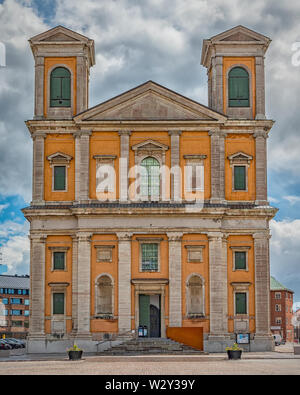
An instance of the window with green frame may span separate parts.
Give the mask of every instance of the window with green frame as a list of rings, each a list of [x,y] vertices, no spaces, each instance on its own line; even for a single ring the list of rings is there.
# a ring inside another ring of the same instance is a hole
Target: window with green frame
[[[158,244],[156,243],[143,243],[145,244],[141,244],[142,264],[142,271],[158,271]]]
[[[53,270],[64,270],[65,268],[65,252],[58,251],[54,251],[53,254]]]
[[[235,270],[245,270],[246,268],[246,252],[244,251],[236,251],[234,252],[235,256],[234,262],[235,264]]]
[[[159,198],[160,192],[160,166],[159,161],[152,157],[148,157],[142,160],[141,165],[146,171],[142,171],[140,189],[141,187],[140,193],[142,197],[148,197],[148,199],[156,198],[155,199]]]
[[[235,314],[247,314],[247,294],[244,292],[239,292],[235,293]]]
[[[230,70],[228,77],[228,87],[229,103],[229,107],[249,107],[249,74],[244,68],[240,67],[235,67]]]
[[[246,190],[246,166],[236,166],[235,164],[234,169],[234,190]]]
[[[71,107],[71,74],[69,70],[63,67],[57,67],[51,72],[50,79],[50,107]]]
[[[66,190],[66,166],[54,166],[54,190],[57,191],[62,191]]]
[[[64,293],[53,293],[53,314],[64,314]]]

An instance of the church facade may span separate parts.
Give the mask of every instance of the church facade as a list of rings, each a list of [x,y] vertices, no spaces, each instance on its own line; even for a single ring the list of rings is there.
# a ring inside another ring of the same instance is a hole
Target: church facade
[[[22,211],[30,223],[31,257],[30,270],[31,304],[28,352],[65,352],[64,345],[74,342],[88,351],[96,351],[98,343],[138,335],[139,326],[146,328],[148,337],[167,337],[168,328],[203,328],[203,350],[210,352],[221,352],[235,341],[237,334],[248,335],[250,350],[272,350],[273,344],[270,332],[270,313],[269,222],[277,211],[269,205],[267,195],[267,138],[274,122],[265,117],[264,57],[271,40],[241,25],[203,41],[201,63],[208,71],[208,107],[196,102],[152,81],[147,82],[92,108],[88,106],[89,72],[95,61],[94,40],[60,26],[29,39],[35,62],[35,106],[33,119],[26,121],[33,143],[33,182],[32,203]]]

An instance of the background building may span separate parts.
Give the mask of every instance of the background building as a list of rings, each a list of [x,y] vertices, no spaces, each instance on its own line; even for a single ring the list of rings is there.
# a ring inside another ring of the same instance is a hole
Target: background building
[[[285,341],[289,342],[293,342],[294,338],[294,331],[292,319],[293,315],[293,296],[294,292],[291,290],[286,288],[273,277],[271,275],[270,287],[271,299],[270,297],[271,305],[271,330],[273,334],[280,334]]]
[[[168,328],[176,328],[182,333],[188,328],[202,328],[204,351],[221,352],[236,341],[236,333],[249,334],[251,350],[270,350],[274,347],[270,329],[269,222],[277,210],[269,205],[267,195],[267,136],[274,122],[265,117],[264,57],[271,40],[241,25],[203,41],[201,63],[208,71],[208,107],[150,81],[92,108],[88,108],[89,69],[95,64],[94,40],[60,26],[29,39],[35,62],[35,103],[34,118],[26,123],[33,141],[33,193],[31,205],[22,211],[30,223],[31,255],[31,302],[29,352],[65,351],[65,344],[73,339],[86,350],[95,351],[98,340],[110,336],[134,336],[141,324],[147,326],[149,337],[166,337]],[[135,188],[140,168],[139,187]]]
[[[29,328],[29,295],[30,281],[29,276],[5,275],[0,275],[0,337],[6,334],[6,337],[25,338],[27,335]]]
[[[294,341],[298,343],[300,343],[300,309],[298,309],[294,312],[292,321],[294,328]]]

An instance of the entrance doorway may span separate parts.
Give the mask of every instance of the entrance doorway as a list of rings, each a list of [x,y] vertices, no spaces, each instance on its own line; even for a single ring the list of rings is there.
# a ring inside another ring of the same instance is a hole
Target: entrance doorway
[[[147,337],[161,337],[161,296],[155,294],[151,295],[139,294],[139,325],[146,326],[147,328]]]

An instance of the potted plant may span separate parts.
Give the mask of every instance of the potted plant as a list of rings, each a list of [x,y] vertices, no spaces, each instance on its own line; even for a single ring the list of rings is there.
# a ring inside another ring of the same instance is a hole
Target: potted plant
[[[69,358],[69,360],[80,360],[82,356],[83,350],[79,348],[75,343],[72,347],[67,350]]]
[[[237,343],[234,343],[232,347],[226,347],[226,350],[228,355],[228,359],[235,359],[233,360],[241,359],[242,350],[243,349],[239,347]]]

